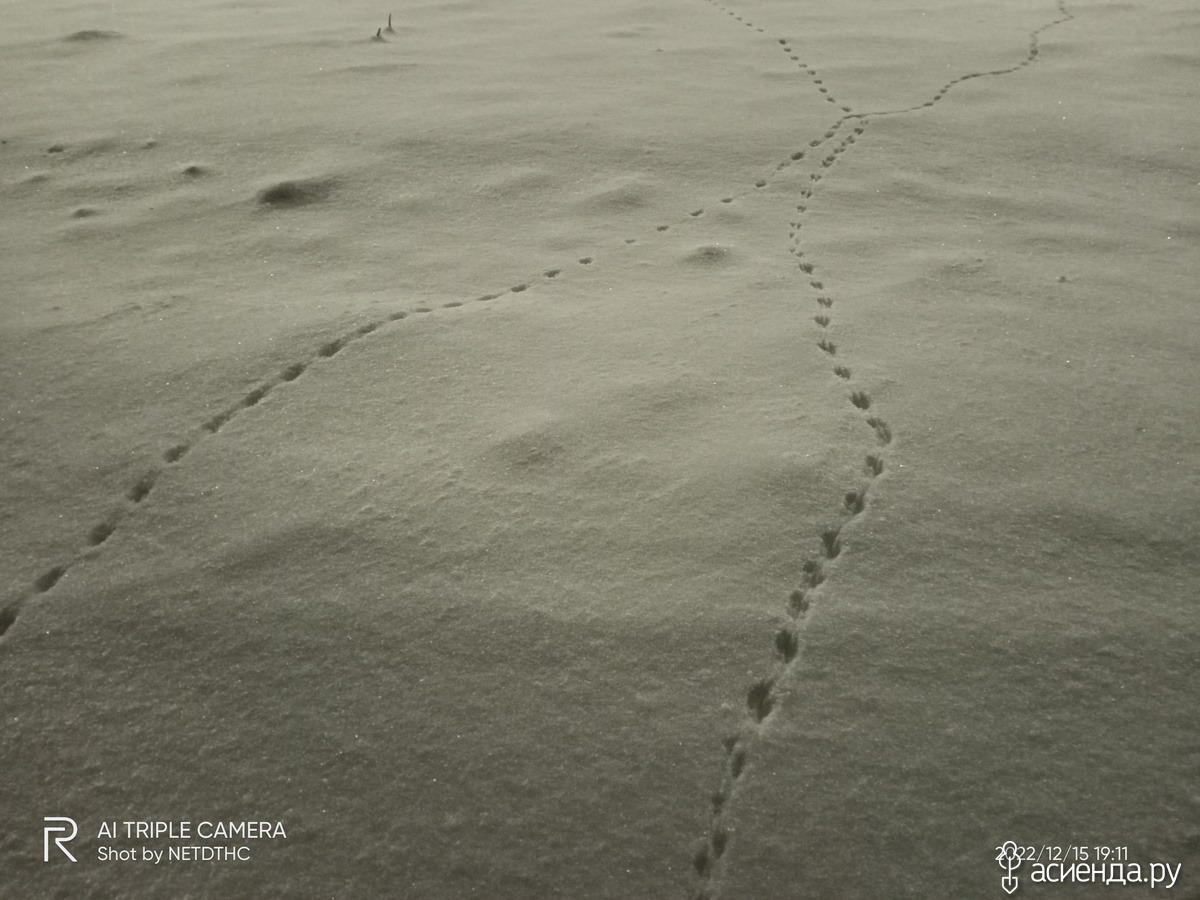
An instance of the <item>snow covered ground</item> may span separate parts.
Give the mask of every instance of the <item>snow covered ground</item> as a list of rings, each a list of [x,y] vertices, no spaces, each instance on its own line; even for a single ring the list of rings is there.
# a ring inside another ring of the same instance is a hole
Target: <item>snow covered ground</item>
[[[1039,848],[1124,848],[1127,863],[1181,865],[1173,896],[1200,891],[1200,631],[1199,228],[1200,12],[1184,2],[904,2],[438,0],[390,10],[347,4],[134,1],[11,8],[1,42],[0,216],[0,492],[0,897],[933,897],[1002,896],[997,850],[1006,840]],[[286,837],[130,837],[123,822],[280,822]],[[1157,896],[1146,885],[1034,884],[1032,859],[1016,869],[1022,897]],[[247,847],[242,860],[110,858],[194,845]],[[74,819],[73,863],[42,836],[47,815]]]

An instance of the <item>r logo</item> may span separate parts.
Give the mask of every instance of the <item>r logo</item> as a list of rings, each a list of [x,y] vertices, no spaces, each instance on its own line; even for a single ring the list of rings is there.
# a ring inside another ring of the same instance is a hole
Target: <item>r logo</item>
[[[44,862],[50,862],[50,850],[52,835],[63,835],[53,837],[53,842],[73,863],[78,861],[63,844],[72,840],[77,836],[78,830],[77,824],[73,819],[65,817],[44,817]]]

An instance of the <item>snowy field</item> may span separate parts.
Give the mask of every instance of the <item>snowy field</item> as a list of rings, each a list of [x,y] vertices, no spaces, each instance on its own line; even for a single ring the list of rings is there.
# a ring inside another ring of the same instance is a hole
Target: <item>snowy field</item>
[[[0,811],[0,898],[900,898],[1002,897],[1010,873],[1024,898],[1161,896],[1167,884],[1098,885],[1064,873],[1077,862],[1177,874],[1168,896],[1200,898],[1200,8],[1188,0],[596,0],[417,0],[403,7],[266,0],[7,3],[0,40]],[[1006,870],[996,859],[1006,840],[1043,855]]]

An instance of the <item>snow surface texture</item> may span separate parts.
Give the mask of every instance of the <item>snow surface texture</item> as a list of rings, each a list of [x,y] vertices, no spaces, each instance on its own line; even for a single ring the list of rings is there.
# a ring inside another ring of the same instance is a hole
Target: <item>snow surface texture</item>
[[[1200,394],[1197,224],[1200,12],[1185,2],[902,2],[441,0],[383,13],[364,4],[140,1],[87,8],[54,3],[11,9],[3,37],[0,424],[4,453],[0,615],[0,896],[998,897],[998,844],[1124,846],[1131,861],[1183,864],[1177,895],[1200,892],[1200,779],[1197,775]],[[98,862],[100,820],[281,820],[288,831],[239,864]],[[42,862],[44,815],[78,819],[77,864]],[[1064,885],[1052,896],[1096,896],[1095,885]],[[1145,886],[1103,888],[1115,896],[1151,896]]]

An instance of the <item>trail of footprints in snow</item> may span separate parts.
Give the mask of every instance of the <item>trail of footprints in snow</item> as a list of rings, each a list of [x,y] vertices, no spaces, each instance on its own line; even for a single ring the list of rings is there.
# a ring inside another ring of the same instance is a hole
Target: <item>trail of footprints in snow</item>
[[[820,589],[842,551],[843,529],[866,511],[870,489],[886,468],[883,451],[892,441],[891,428],[883,418],[871,413],[872,399],[866,390],[852,389],[847,396],[850,404],[864,414],[864,422],[874,434],[876,447],[865,455],[862,482],[844,494],[841,505],[841,521],[822,530],[818,550],[802,564],[800,583],[787,598],[786,620],[773,635],[774,664],[769,674],[755,680],[746,691],[746,713],[739,731],[724,739],[724,760],[718,788],[712,793],[708,832],[693,855],[693,866],[699,878],[695,900],[713,900],[718,893],[720,870],[732,839],[730,807],[737,786],[746,773],[751,745],[781,700],[780,687],[796,663],[801,649],[801,627],[813,602],[820,598]],[[1056,0],[1060,17],[1030,32],[1027,57],[1012,67],[968,74],[949,81],[926,102],[904,109],[855,114],[849,106],[840,106],[844,114],[822,137],[809,142],[812,150],[834,139],[851,122],[857,122],[820,160],[821,169],[829,169],[865,132],[870,116],[912,113],[932,107],[956,85],[978,77],[1007,75],[1018,71],[1038,59],[1038,36],[1046,30],[1074,18],[1062,0]],[[798,266],[815,295],[816,347],[836,361],[838,346],[829,333],[834,300],[813,263],[805,259],[800,245],[804,216],[823,173],[816,170],[810,174],[810,183],[802,187],[789,232],[789,252],[798,258]],[[808,68],[792,50],[786,37],[777,42],[810,77],[831,102],[835,102],[814,69]],[[835,377],[851,383],[852,370],[840,360],[831,367]],[[715,0],[705,0],[744,25],[764,31]],[[776,169],[804,159],[807,151],[799,150]]]
[[[281,385],[296,381],[315,363],[335,357],[351,344],[390,324],[415,314],[434,313],[434,307],[423,305],[393,312],[326,341],[304,359],[292,363],[251,389],[235,402],[202,421],[189,438],[173,445],[162,454],[162,464],[145,472],[128,489],[118,506],[95,523],[87,534],[84,547],[67,560],[49,569],[7,603],[0,606],[0,640],[15,623],[25,603],[51,590],[73,566],[97,552],[115,532],[126,516],[151,495],[164,468],[178,465],[199,441],[217,434],[233,419],[259,404]],[[513,294],[520,294],[561,277],[568,269],[555,266],[506,288],[469,299],[440,303],[437,309],[456,309],[471,303],[486,303]],[[832,124],[822,138],[811,141],[808,146],[796,150],[770,170],[775,173],[788,168],[837,135],[848,117],[843,117]],[[675,227],[695,222],[705,215],[705,207],[694,207],[671,223],[655,225],[655,233],[664,233]],[[768,175],[755,179],[753,187],[720,197],[719,203],[731,204],[768,185]],[[575,266],[587,267],[593,264],[597,258],[588,254],[575,260]],[[625,249],[639,241],[637,237],[628,237],[614,249]],[[827,159],[836,159],[847,142],[843,141]],[[812,181],[819,181],[819,175],[813,174]]]
[[[746,773],[750,743],[779,703],[781,683],[799,657],[802,623],[842,548],[842,530],[866,510],[869,488],[884,471],[882,449],[892,442],[890,426],[875,414],[864,418],[880,446],[864,458],[864,483],[844,493],[842,522],[822,530],[820,550],[803,564],[801,584],[789,594],[786,621],[772,637],[776,661],[773,672],[753,682],[746,692],[746,719],[742,730],[724,740],[724,765],[719,787],[712,795],[709,833],[692,860],[700,879],[697,898],[715,897],[718,865],[728,850],[731,833],[728,822],[728,808],[736,786]],[[844,113],[824,133],[773,166],[774,173],[785,170],[842,133],[850,120],[858,122],[820,161],[820,167],[827,170],[864,132],[870,116],[909,113],[934,105],[955,85],[977,77],[1007,75],[1032,63],[1038,56],[1038,34],[1073,17],[1062,0],[1057,2],[1061,17],[1031,32],[1027,57],[1014,67],[964,75],[947,83],[927,102],[904,109],[855,114],[850,106],[839,104],[816,71],[801,60],[786,37],[777,39],[780,47],[812,81],[822,95]],[[189,440],[176,444],[162,454],[165,466],[176,466],[200,440],[216,434],[236,416],[258,405],[277,387],[298,380],[312,364],[335,357],[351,343],[410,315],[434,312],[430,306],[418,306],[408,310],[399,310],[325,342],[304,360],[294,362],[244,395],[239,401],[205,420]],[[13,626],[26,600],[50,591],[72,567],[107,541],[125,516],[151,495],[163,468],[157,466],[146,472],[128,489],[123,504],[92,527],[87,536],[87,549],[40,575],[28,589],[0,609],[0,638]],[[813,318],[821,333],[816,342],[819,349],[836,359],[837,345],[826,332],[832,321],[833,302],[813,264],[803,259],[799,236],[807,206],[823,173],[814,170],[800,195],[796,218],[791,224],[791,252],[799,258],[799,268],[809,279],[820,312]],[[449,301],[438,308],[452,309],[524,292],[537,284],[558,278],[566,270],[553,267],[501,291],[484,294],[469,301]],[[849,401],[859,410],[869,411],[872,398],[863,390],[851,391]],[[748,28],[765,31],[714,0],[705,0]],[[692,210],[673,224],[684,224],[704,216],[703,207]],[[850,368],[838,362],[832,369],[837,378],[851,380]],[[727,205],[750,194],[750,190],[719,198]],[[596,260],[592,255],[578,258],[575,264],[588,267]],[[755,190],[768,186],[767,176],[754,180]],[[655,232],[669,232],[671,224],[660,224]],[[636,244],[637,238],[624,238],[624,246]]]
[[[946,83],[927,100],[917,105],[900,109],[851,114],[847,118],[871,116],[897,115],[916,112],[933,106],[949,93],[954,86],[977,78],[1001,76],[1015,73],[1035,62],[1040,52],[1039,36],[1049,29],[1076,18],[1066,7],[1064,0],[1057,0],[1056,6],[1060,15],[1055,19],[1030,32],[1026,55],[1021,61],[1011,67],[982,71],[971,72],[953,79]]]
[[[843,494],[840,521],[821,530],[818,550],[802,564],[800,583],[787,598],[786,620],[772,636],[775,661],[771,672],[750,684],[746,694],[746,716],[738,732],[726,738],[723,770],[718,788],[711,796],[710,824],[707,835],[693,857],[693,866],[701,881],[696,896],[706,900],[716,895],[718,867],[729,847],[732,834],[728,809],[737,785],[745,773],[753,740],[780,701],[780,687],[798,659],[801,643],[801,628],[812,603],[820,597],[819,589],[830,574],[832,563],[841,554],[843,530],[866,510],[869,490],[885,468],[882,449],[892,442],[891,429],[882,418],[872,415],[864,419],[875,435],[877,448],[865,456],[862,482]],[[828,334],[834,301],[813,263],[806,261],[799,241],[803,217],[823,175],[814,171],[800,190],[795,219],[790,223],[789,252],[798,258],[798,269],[807,279],[819,311],[813,318],[819,331],[816,346],[831,357],[836,357],[837,346]],[[820,161],[821,168],[829,168],[865,133],[868,123],[864,117],[838,141]],[[847,397],[853,406],[864,412],[871,408],[871,398],[865,390],[852,390]],[[836,137],[849,117],[840,120],[821,138],[810,142],[816,148]],[[833,366],[834,375],[849,382],[851,369],[840,363]]]
[[[781,37],[776,40],[782,50],[797,67],[809,77],[827,102],[839,107],[845,114],[851,114],[852,108],[848,105],[840,104],[825,85],[823,79],[819,77],[817,71],[806,64],[791,45],[788,37]],[[725,13],[730,17],[744,26],[752,29],[759,33],[764,33],[764,29],[758,26],[735,11],[728,8],[716,0],[706,0],[713,6]]]

